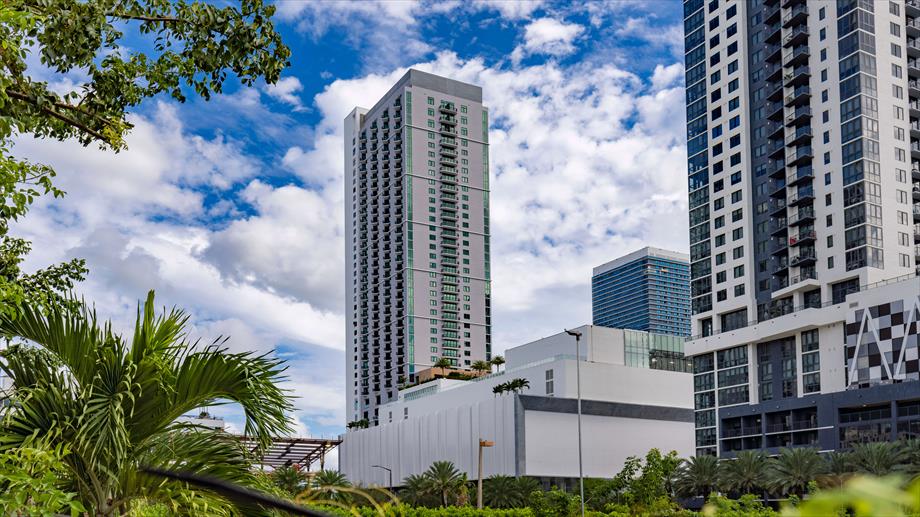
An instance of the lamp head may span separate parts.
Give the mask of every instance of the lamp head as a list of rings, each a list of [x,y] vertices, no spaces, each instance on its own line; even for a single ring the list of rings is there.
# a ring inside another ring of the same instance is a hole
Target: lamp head
[[[565,333],[566,333],[577,338],[580,338],[582,334],[579,332],[578,331],[565,329]]]

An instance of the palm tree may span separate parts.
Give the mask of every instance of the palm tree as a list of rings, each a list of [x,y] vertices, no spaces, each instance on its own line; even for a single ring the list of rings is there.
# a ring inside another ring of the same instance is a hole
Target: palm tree
[[[445,357],[440,357],[433,365],[434,368],[440,368],[442,378],[445,374],[445,369],[452,366],[451,360]]]
[[[515,393],[518,393],[530,387],[529,380],[522,378],[515,378],[507,383],[509,390]]]
[[[4,448],[18,447],[36,437],[70,449],[65,459],[73,483],[69,487],[95,516],[123,515],[134,499],[143,498],[152,503],[230,505],[208,491],[189,491],[185,485],[142,473],[142,467],[185,471],[245,484],[255,483],[251,459],[240,441],[220,431],[204,428],[179,420],[182,415],[198,408],[230,402],[240,404],[245,414],[245,434],[255,439],[260,449],[270,444],[273,437],[292,431],[287,414],[292,408],[289,397],[278,385],[284,370],[279,360],[251,353],[230,353],[218,343],[201,347],[186,340],[188,316],[176,308],[156,316],[152,290],[138,312],[133,336],[129,340],[114,332],[111,323],[99,324],[94,311],[83,302],[74,302],[74,310],[21,305],[16,316],[0,315],[0,335],[27,340],[28,344],[15,344],[4,350],[0,367],[13,381],[12,401],[1,410],[0,441]]]
[[[904,449],[899,443],[885,442],[856,444],[853,448],[850,459],[854,471],[879,476],[884,476],[897,470],[901,470],[901,466],[908,457]]]
[[[499,371],[501,366],[505,364],[505,360],[504,357],[500,355],[496,355],[491,359],[490,363],[494,366],[496,367],[496,371]]]
[[[516,478],[512,476],[500,475],[493,475],[483,481],[483,501],[485,506],[492,508],[523,508],[528,502],[530,493],[537,487],[536,481],[531,478]]]
[[[920,439],[911,439],[902,442],[902,447],[904,456],[905,470],[908,470],[912,474],[917,474],[920,470]]]
[[[297,495],[305,489],[307,484],[307,478],[303,471],[298,467],[294,466],[283,466],[272,471],[269,477],[274,485],[282,490],[292,497]]]
[[[715,489],[719,481],[719,461],[716,456],[708,455],[702,455],[689,458],[681,465],[677,480],[678,491],[683,495],[708,497]]]
[[[491,363],[487,361],[482,360],[478,360],[471,363],[471,368],[475,371],[481,374],[482,373],[491,370]]]
[[[399,496],[402,501],[413,506],[428,506],[432,504],[432,500],[428,478],[424,475],[410,475],[403,480],[402,488],[399,492]]]
[[[451,461],[435,461],[424,474],[428,487],[431,493],[438,495],[442,506],[446,508],[451,500],[455,501],[461,496],[467,480],[466,475],[458,470]]]
[[[345,475],[337,471],[329,470],[322,470],[313,476],[310,484],[312,489],[322,498],[332,501],[343,503],[351,499],[351,494],[347,489],[351,488],[351,484]]]
[[[740,494],[749,494],[766,487],[768,480],[767,472],[768,468],[767,457],[760,451],[740,451],[734,459],[724,461],[720,465],[720,485],[728,492],[734,492]]]
[[[824,471],[826,464],[814,448],[794,448],[792,449],[782,449],[779,454],[771,463],[772,468],[770,472],[771,485],[774,489],[783,494],[792,494],[801,497],[805,494],[809,483],[816,480]]]
[[[505,382],[507,383],[502,383],[498,384],[493,387],[493,394],[498,395],[502,394],[507,391],[509,390],[509,383]]]
[[[824,455],[824,475],[820,476],[819,482],[822,487],[843,487],[846,481],[853,474],[853,468],[851,459],[852,453],[844,452],[833,451]]]

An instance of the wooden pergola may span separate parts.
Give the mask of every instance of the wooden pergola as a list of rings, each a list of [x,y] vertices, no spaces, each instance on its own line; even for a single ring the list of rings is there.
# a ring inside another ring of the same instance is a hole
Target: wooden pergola
[[[269,466],[273,468],[295,465],[299,465],[308,472],[314,462],[319,461],[321,471],[325,468],[325,456],[343,442],[338,439],[314,438],[289,438],[279,437],[273,439],[272,444],[258,456],[259,463],[262,467]],[[241,436],[240,439],[248,449],[254,453],[258,450],[258,443],[250,438]]]

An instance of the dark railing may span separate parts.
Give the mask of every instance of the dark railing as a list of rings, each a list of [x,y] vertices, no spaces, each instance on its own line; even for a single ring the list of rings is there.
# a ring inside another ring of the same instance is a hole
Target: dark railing
[[[729,330],[721,330],[717,331],[713,330],[705,334],[700,334],[689,337],[689,340],[695,340],[756,325],[776,318],[814,308],[823,308],[846,303],[845,299],[838,302],[831,301],[820,303],[807,303],[800,306],[794,307],[790,310],[780,313],[774,315],[768,314],[756,319],[749,321]],[[859,290],[854,290],[847,294],[852,294],[858,292],[917,278],[917,273],[911,273],[901,276],[873,283],[860,286]]]

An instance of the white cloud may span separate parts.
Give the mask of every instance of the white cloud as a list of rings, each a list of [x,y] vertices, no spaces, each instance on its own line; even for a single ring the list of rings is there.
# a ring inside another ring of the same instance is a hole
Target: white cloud
[[[524,34],[523,51],[530,54],[544,54],[554,56],[565,56],[575,51],[574,40],[584,32],[584,27],[576,23],[566,23],[553,18],[541,18],[533,21],[525,27]]]
[[[289,76],[278,80],[275,84],[265,85],[264,89],[269,96],[279,101],[290,105],[296,110],[300,110],[304,109],[298,93],[302,91],[303,87],[300,81],[297,77]]]
[[[653,90],[660,90],[674,87],[680,85],[684,78],[684,67],[682,63],[674,63],[667,66],[659,64],[655,67],[651,80]]]
[[[679,23],[666,26],[653,25],[647,16],[640,17],[630,17],[616,29],[615,35],[620,38],[635,38],[646,42],[654,46],[669,49],[674,55],[682,55],[683,49],[683,27]]]

